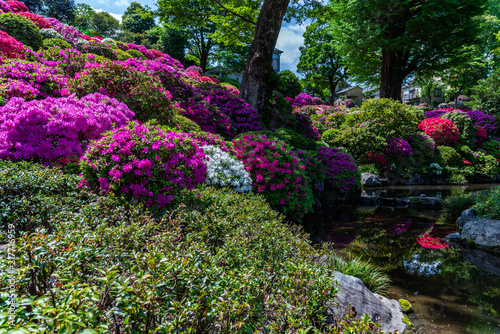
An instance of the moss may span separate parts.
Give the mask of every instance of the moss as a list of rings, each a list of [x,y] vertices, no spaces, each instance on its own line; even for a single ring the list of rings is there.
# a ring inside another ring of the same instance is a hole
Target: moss
[[[399,299],[399,304],[400,302],[402,312],[406,313],[411,310],[412,306],[410,302],[407,300],[403,299]]]

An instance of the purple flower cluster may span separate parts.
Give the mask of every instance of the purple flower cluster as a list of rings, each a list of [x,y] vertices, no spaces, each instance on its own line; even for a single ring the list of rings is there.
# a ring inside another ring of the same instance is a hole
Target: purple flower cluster
[[[296,131],[304,135],[305,136],[316,140],[320,138],[321,136],[318,130],[313,124],[313,123],[310,117],[306,115],[300,114],[295,114],[296,118],[295,119],[295,126]]]
[[[469,117],[474,123],[474,125],[479,126],[485,129],[489,135],[495,134],[498,129],[498,127],[494,116],[488,114],[480,110],[468,110],[467,113]]]
[[[436,147],[436,146],[435,142],[433,138],[427,134],[423,132],[413,133],[409,138],[409,144],[415,149],[428,154],[432,155]]]
[[[294,107],[301,107],[307,105],[313,105],[313,100],[311,96],[306,93],[300,93],[300,94],[296,96],[293,104],[291,105]]]
[[[27,98],[31,97],[35,98],[58,97],[70,95],[67,88],[67,80],[60,72],[57,68],[48,67],[39,63],[15,60],[11,60],[0,67],[0,89],[7,91],[6,98],[17,97]]]
[[[388,138],[386,142],[387,142],[387,144],[384,148],[384,152],[387,156],[396,157],[411,157],[413,154],[412,149],[410,145],[406,140],[399,138]]]
[[[445,114],[450,111],[447,109],[435,109],[437,110],[433,110],[425,112],[425,118],[439,118],[444,114]]]
[[[259,136],[255,135],[243,135],[241,139],[234,141],[235,148],[237,153],[238,159],[244,163],[245,169],[250,175],[252,179],[254,188],[257,192],[262,193],[272,208],[284,213],[290,217],[294,217],[299,219],[312,210],[313,197],[305,172],[305,167],[301,160],[298,156],[291,152],[284,142],[268,140],[266,135]]]
[[[6,2],[2,0],[0,0],[0,13],[7,13],[12,12],[10,5]]]
[[[79,30],[72,26],[61,23],[60,21],[54,18],[49,17],[45,19],[50,22],[51,26],[52,24],[52,29],[54,30],[64,37],[65,40],[72,45],[75,46],[77,45],[79,40],[83,37],[83,35]]]
[[[359,190],[361,187],[361,176],[357,166],[352,157],[348,154],[342,152],[335,148],[323,147],[318,150],[316,157],[320,165],[323,165],[326,169],[324,177],[325,187],[327,189],[334,190],[344,194]]]
[[[236,157],[236,152],[234,148],[234,144],[231,142],[226,142],[225,140],[214,134],[205,132],[194,132],[192,133],[188,133],[188,136],[191,138],[201,147],[209,145],[214,146],[220,148],[224,152],[226,152]]]
[[[45,163],[51,163],[62,157],[71,156],[81,156],[89,141],[100,138],[101,134],[117,126],[123,125],[130,121],[134,115],[126,105],[99,93],[95,93],[84,97],[79,100],[73,96],[61,98],[49,98],[39,101],[26,102],[21,98],[13,98],[4,106],[0,108],[0,159],[18,160],[22,159],[39,161]]]
[[[179,191],[185,188],[191,190],[197,185],[205,182],[207,167],[204,160],[205,155],[202,149],[185,133],[166,132],[154,127],[132,122],[128,125],[115,130],[98,141],[93,142],[88,148],[85,156],[82,160],[82,171],[85,178],[83,184],[122,196],[128,199],[135,199],[144,202],[146,206],[154,206],[162,207],[173,202]]]

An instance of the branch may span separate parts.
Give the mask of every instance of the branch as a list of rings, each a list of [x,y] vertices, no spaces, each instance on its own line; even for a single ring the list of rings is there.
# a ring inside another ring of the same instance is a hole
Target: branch
[[[234,15],[238,17],[244,21],[253,25],[256,25],[256,22],[251,20],[229,9],[222,4],[221,4],[219,0],[214,0],[215,2],[216,3],[225,10]]]

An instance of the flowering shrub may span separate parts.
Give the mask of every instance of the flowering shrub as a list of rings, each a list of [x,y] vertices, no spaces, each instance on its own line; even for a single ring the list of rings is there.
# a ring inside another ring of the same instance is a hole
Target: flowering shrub
[[[474,128],[474,125],[472,121],[466,113],[459,110],[455,110],[442,115],[441,118],[449,120],[453,122],[459,131],[459,138],[458,142],[469,145],[473,145],[475,141],[475,136],[476,132]]]
[[[496,140],[491,140],[483,144],[483,148],[487,153],[487,154],[492,156],[498,159],[499,157],[500,159],[500,142]]]
[[[243,162],[253,181],[253,186],[257,192],[262,193],[272,208],[281,212],[290,217],[300,220],[304,214],[312,211],[313,197],[304,171],[305,167],[298,156],[292,153],[285,143],[280,141],[275,142],[270,140],[265,136],[247,135],[243,135],[242,138],[234,141],[236,151],[239,159]]]
[[[384,149],[384,151],[387,156],[398,157],[411,157],[413,154],[412,149],[410,145],[406,140],[399,138],[388,138],[387,140],[387,144]]]
[[[207,167],[204,161],[205,155],[202,149],[184,133],[166,132],[154,127],[131,122],[127,125],[105,135],[101,140],[93,142],[88,148],[82,161],[82,171],[86,185],[130,199],[144,201],[146,206],[155,206],[162,207],[172,202],[183,188],[190,190],[197,185],[205,182]]]
[[[59,39],[55,38],[50,38],[52,39],[44,39],[43,42],[43,49],[55,48],[56,47],[60,49],[72,48],[71,47],[71,45],[67,42],[64,40]]]
[[[324,186],[326,166],[322,164],[320,160],[316,159],[316,152],[314,151],[296,150],[291,151],[300,158],[302,162],[305,166],[305,172],[308,182],[308,183],[314,192],[314,194],[320,194],[324,190]]]
[[[42,39],[50,39],[54,38],[64,40],[64,37],[56,31],[54,29],[48,28],[46,29],[40,29],[40,33],[42,37]]]
[[[468,110],[467,113],[470,118],[474,123],[474,125],[482,127],[486,130],[488,134],[492,135],[495,134],[498,129],[498,127],[494,116],[487,114],[484,112],[480,110]]]
[[[46,29],[51,28],[52,24],[43,17],[32,13],[26,12],[22,12],[18,14],[21,15],[25,17],[34,23],[38,28],[42,29]]]
[[[74,79],[69,80],[70,89],[79,96],[83,96],[93,92],[99,92],[124,102],[134,112],[137,119],[142,120],[156,119],[162,122],[169,123],[174,112],[170,104],[171,94],[163,88],[158,78],[146,72],[141,72],[122,64],[107,62],[98,64],[87,64],[84,70],[76,74]]]
[[[302,93],[296,96],[292,105],[294,107],[301,107],[307,105],[313,105],[313,101],[311,96],[306,93]]]
[[[223,87],[227,90],[232,94],[236,96],[239,96],[240,92],[236,87],[230,84],[223,84],[222,87]]]
[[[94,55],[86,55],[75,49],[65,49],[51,47],[43,49],[38,52],[28,49],[29,52],[26,57],[31,61],[36,61],[45,65],[46,66],[55,68],[60,70],[66,77],[73,78],[77,72],[80,72],[84,67],[87,62],[96,62],[97,60]]]
[[[318,150],[316,157],[320,164],[325,165],[326,169],[324,178],[325,182],[325,188],[337,191],[343,194],[351,193],[360,189],[361,187],[361,176],[357,166],[352,157],[348,154],[342,152],[335,148],[323,147]]]
[[[83,40],[83,34],[77,29],[75,27],[64,24],[54,18],[48,17],[50,18],[46,18],[52,25],[52,29],[58,33],[69,43],[74,47],[81,43],[80,40]],[[35,47],[34,50],[38,50]]]
[[[340,110],[340,108],[326,105],[308,105],[297,108],[296,107],[293,111],[294,113],[303,114],[310,116],[315,115],[322,115],[326,116],[334,113],[339,110]]]
[[[447,108],[445,109],[439,109],[428,111],[424,113],[426,119],[427,118],[438,118],[454,109],[450,108]]]
[[[67,79],[61,75],[58,69],[45,66],[39,63],[15,60],[11,60],[0,67],[0,86],[4,88],[7,92],[5,96],[8,98],[13,97],[25,97],[32,96],[32,98],[45,98],[49,96],[58,97],[70,95],[66,89]]]
[[[22,98],[13,98],[4,106],[0,108],[0,159],[19,160],[24,158],[46,163],[54,162],[62,157],[82,155],[87,144],[91,140],[99,138],[102,133],[109,130],[114,126],[123,125],[133,117],[133,113],[122,103],[101,94],[96,93],[84,97],[79,100],[73,96],[62,98],[49,98],[39,101],[24,102]]]
[[[25,4],[19,1],[5,1],[8,5],[10,8],[10,12],[15,13],[20,13],[29,12],[29,11]]]
[[[418,129],[424,132],[428,135],[432,137],[437,145],[456,145],[458,141],[459,135],[458,129],[455,124],[451,121],[446,119],[436,118],[428,118],[423,121],[418,125]]]
[[[201,67],[194,65],[193,65],[186,68],[186,72],[196,72],[201,75],[203,75],[203,71]]]
[[[5,1],[0,0],[0,13],[8,13],[12,11],[10,5]]]
[[[232,157],[226,152],[215,146],[207,145],[202,147],[207,159],[206,163],[207,167],[206,184],[216,186],[229,186],[238,192],[250,192],[252,189],[252,181],[242,162]]]
[[[220,148],[224,152],[228,153],[235,157],[237,156],[236,151],[232,142],[226,141],[214,134],[205,132],[193,132],[186,134],[191,138],[197,143],[200,147],[209,145],[214,146]]]
[[[221,87],[212,85],[208,91],[197,89],[195,91],[195,96],[180,104],[185,111],[184,115],[200,125],[203,131],[220,134],[228,138],[232,138],[237,134],[252,131],[257,131],[261,129],[259,114],[244,101],[227,90]]]
[[[295,100],[294,98],[288,97],[284,97],[284,99],[288,101],[289,102],[291,103],[289,104],[293,104]]]
[[[474,130],[476,131],[475,141],[478,146],[480,146],[487,141],[488,137],[486,130],[482,127],[478,126],[474,126]]]
[[[317,97],[313,97],[312,100],[313,105],[322,105],[323,103],[321,98]]]
[[[39,29],[35,24],[25,17],[21,15],[10,13],[4,13],[0,15],[0,29],[17,40],[19,42],[36,50],[38,50],[42,45],[42,39],[40,34]]]
[[[432,156],[436,147],[436,144],[432,137],[422,132],[418,132],[420,133],[414,133],[410,135],[408,141],[412,148],[417,151],[423,153],[428,156]]]
[[[83,53],[88,53],[102,56],[110,60],[118,60],[119,56],[118,55],[118,51],[113,49],[112,45],[98,42],[96,41],[91,41],[84,44],[78,45],[77,49]]]
[[[11,36],[4,32],[0,30],[0,65],[4,59],[14,58],[25,59],[24,45]]]
[[[389,165],[386,160],[386,156],[381,152],[367,152],[361,159],[361,161],[365,164],[374,164],[378,169],[383,170],[388,169]]]

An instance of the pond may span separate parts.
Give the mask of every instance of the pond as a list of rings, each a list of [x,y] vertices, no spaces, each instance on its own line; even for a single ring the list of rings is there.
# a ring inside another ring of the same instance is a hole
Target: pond
[[[367,206],[332,206],[324,209],[321,216],[309,217],[305,227],[314,242],[330,241],[342,256],[357,255],[385,270],[391,277],[393,286],[388,290],[387,297],[396,299],[405,298],[412,304],[414,313],[409,316],[419,333],[479,333],[500,334],[500,257],[478,250],[463,248],[459,245],[451,245],[441,240],[447,235],[457,231],[456,219],[445,219],[441,211],[416,209]],[[433,186],[415,187],[396,187],[380,189],[382,197],[405,197],[425,195],[445,198],[450,195],[479,190],[498,185],[475,185],[466,187],[437,187]]]

